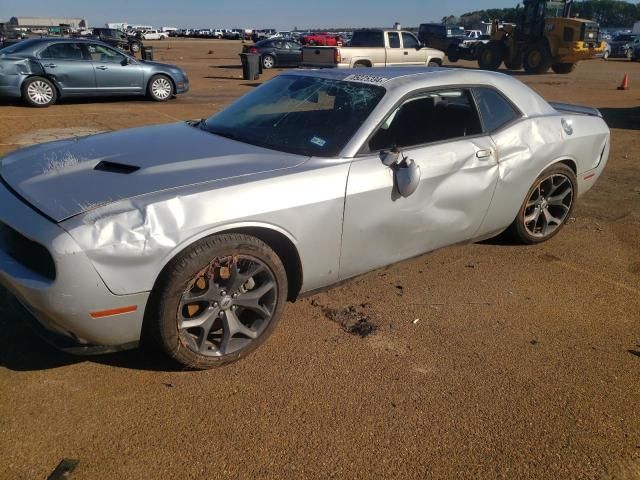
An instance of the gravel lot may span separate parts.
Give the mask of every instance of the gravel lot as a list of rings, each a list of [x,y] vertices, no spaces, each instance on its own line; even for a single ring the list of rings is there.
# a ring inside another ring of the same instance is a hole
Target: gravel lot
[[[0,301],[0,479],[44,479],[64,457],[80,460],[72,479],[159,478],[321,478],[459,478],[640,479],[640,107],[640,64],[598,60],[581,63],[572,75],[518,76],[548,99],[601,107],[613,131],[613,147],[608,168],[595,188],[583,198],[570,224],[550,242],[536,247],[513,246],[501,241],[445,249],[367,275],[331,291],[290,304],[274,336],[252,356],[226,368],[203,372],[178,372],[161,359],[140,350],[102,357],[80,358],[61,354],[40,341]],[[192,83],[192,92],[166,104],[131,99],[68,101],[42,111],[15,104],[0,104],[0,155],[30,143],[65,137],[208,116],[257,84],[241,80],[237,41],[172,40],[154,43],[156,58],[185,66]],[[378,327],[368,336],[351,335],[342,326],[355,318]],[[631,75],[630,91],[615,90],[625,72]]]

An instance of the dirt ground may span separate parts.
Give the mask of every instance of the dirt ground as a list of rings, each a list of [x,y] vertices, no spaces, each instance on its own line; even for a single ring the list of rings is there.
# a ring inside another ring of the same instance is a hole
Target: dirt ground
[[[640,107],[640,64],[599,60],[581,63],[572,75],[518,76],[547,99],[600,107],[613,130],[611,162],[596,187],[582,199],[570,224],[551,241],[538,247],[513,246],[499,241],[445,249],[365,276],[337,289],[290,304],[274,336],[252,356],[226,368],[202,372],[175,371],[163,360],[138,351],[83,359],[56,352],[37,338],[0,303],[0,479],[44,479],[64,457],[81,461],[71,479],[219,478],[224,479],[373,478],[640,479]],[[11,104],[0,104],[0,155],[35,141],[208,116],[257,84],[241,80],[237,42],[174,40],[154,43],[156,59],[178,63],[189,72],[192,91],[164,105],[143,100],[69,101],[42,111]],[[369,336],[352,335],[340,326],[351,318],[378,327]],[[616,91],[624,73],[630,73],[631,90]]]

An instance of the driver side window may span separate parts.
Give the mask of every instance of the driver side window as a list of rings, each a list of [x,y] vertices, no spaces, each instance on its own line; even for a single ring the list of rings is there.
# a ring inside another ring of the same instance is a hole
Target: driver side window
[[[369,141],[369,151],[389,150],[395,147],[403,148],[422,145],[482,134],[482,126],[471,93],[467,90],[446,90],[448,91],[425,92],[407,100],[388,117]]]

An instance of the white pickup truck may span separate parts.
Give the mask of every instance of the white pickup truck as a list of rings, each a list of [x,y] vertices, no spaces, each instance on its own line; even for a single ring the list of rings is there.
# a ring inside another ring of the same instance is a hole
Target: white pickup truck
[[[406,31],[373,29],[375,30],[359,30],[355,32],[348,46],[314,47],[303,47],[303,53],[302,66],[314,68],[344,68],[408,66],[412,65],[421,66],[442,66],[445,54],[440,50],[424,47],[422,45],[413,33]]]

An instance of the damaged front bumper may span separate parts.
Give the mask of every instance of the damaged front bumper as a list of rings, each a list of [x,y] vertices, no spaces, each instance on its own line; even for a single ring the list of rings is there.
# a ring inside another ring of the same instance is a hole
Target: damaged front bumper
[[[134,346],[139,341],[148,292],[131,295],[116,295],[110,292],[88,258],[69,234],[58,225],[47,219],[16,196],[2,182],[0,189],[0,282],[25,308],[36,320],[46,339],[58,347],[72,353],[104,353]]]

